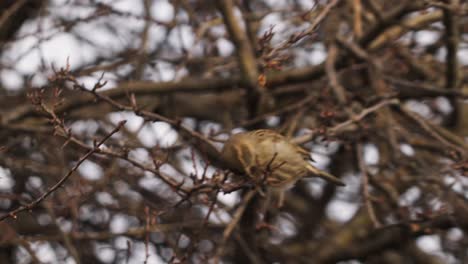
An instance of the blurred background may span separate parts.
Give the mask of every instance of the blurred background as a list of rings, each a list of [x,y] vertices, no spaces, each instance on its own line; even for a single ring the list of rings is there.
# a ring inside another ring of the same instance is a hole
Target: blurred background
[[[468,263],[468,4],[461,0],[170,0],[5,0],[0,3],[0,263]],[[303,179],[287,192],[284,207],[262,209],[263,196],[248,197],[249,186],[232,179],[219,158],[219,148],[232,133],[262,128],[274,129],[310,151],[315,165],[343,179],[347,186],[339,189],[319,179]]]

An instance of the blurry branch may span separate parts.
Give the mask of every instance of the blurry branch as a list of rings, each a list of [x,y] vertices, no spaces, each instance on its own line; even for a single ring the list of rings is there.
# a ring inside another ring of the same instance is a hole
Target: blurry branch
[[[144,226],[141,227],[131,228],[124,232],[114,233],[109,231],[97,232],[78,232],[74,231],[70,232],[64,232],[64,235],[69,237],[74,240],[82,240],[103,241],[122,236],[124,236],[143,239],[148,232],[168,232],[180,230],[186,228],[199,228],[202,222],[199,220],[190,220],[178,223],[162,224],[153,224],[148,227]],[[0,242],[0,246],[16,245],[24,241],[30,242],[39,241],[47,241],[51,242],[56,241],[63,241],[64,236],[60,234],[56,235],[46,235],[24,236]],[[210,224],[210,227],[218,228],[216,225]]]
[[[154,168],[149,167],[142,164],[134,159],[128,157],[128,152],[124,151],[119,152],[113,150],[109,148],[104,148],[99,150],[99,154],[107,155],[114,158],[119,158],[128,162],[134,166],[144,171],[148,171],[157,175],[160,179],[171,187],[175,192],[180,191],[187,194],[188,190],[183,187],[183,183],[178,183],[170,177],[159,171],[158,167]],[[63,137],[69,142],[71,142],[86,150],[91,151],[93,147],[80,140],[76,137],[72,135],[68,135],[60,133],[58,135]]]
[[[99,101],[104,102],[121,111],[131,111],[142,117],[147,121],[162,121],[170,124],[173,128],[179,132],[182,137],[198,151],[203,155],[207,155],[208,165],[213,165],[221,168],[225,167],[219,152],[211,142],[201,134],[182,125],[180,121],[171,119],[155,113],[139,109],[136,102],[134,95],[129,95],[130,107],[117,102],[109,97],[96,91],[106,84],[99,81],[95,84],[93,89],[88,89],[81,84],[79,84],[75,78],[69,74],[68,67],[57,72],[56,71],[55,82],[66,81],[71,82],[74,88],[87,93],[93,96]],[[191,188],[183,186],[186,180],[178,183],[170,177],[165,175],[159,171],[159,167],[153,168],[145,166],[134,160],[129,158],[125,152],[120,153],[106,149],[102,149],[99,153],[123,159],[129,162],[133,165],[143,170],[152,172],[167,184],[176,192],[181,192],[186,195],[182,201],[188,199],[192,195],[198,192],[209,192],[216,189],[221,189],[223,192],[228,193],[243,188],[243,186],[223,186],[222,182],[218,182],[214,177],[212,183],[199,183]],[[66,139],[86,149],[90,149],[91,147],[70,135]]]
[[[46,208],[48,214],[51,218],[52,219],[52,223],[55,225],[58,232],[62,237],[65,246],[69,252],[74,261],[78,264],[82,263],[81,261],[80,254],[76,247],[74,246],[70,235],[62,230],[59,224],[60,224],[56,215],[53,208],[53,204],[49,201],[45,201],[44,203],[44,207]]]
[[[268,53],[265,57],[272,57],[277,56],[280,51],[286,50],[301,40],[312,35],[316,31],[318,27],[323,21],[331,11],[331,10],[339,4],[340,0],[332,0],[325,7],[324,6],[320,12],[314,19],[306,29],[300,32],[290,36],[288,39],[282,42],[272,49]]]
[[[362,145],[363,144],[358,144],[356,150],[356,155],[358,159],[359,168],[361,172],[362,184],[362,190],[364,202],[368,214],[371,221],[372,221],[374,228],[378,228],[382,226],[376,215],[375,211],[373,207],[371,197],[369,191],[369,178],[367,166],[364,160],[364,149]]]
[[[458,89],[459,84],[460,80],[460,76],[458,67],[459,65],[457,57],[459,38],[459,18],[457,12],[460,4],[458,0],[450,0],[450,10],[446,9],[443,10],[443,22],[446,29],[445,35],[447,52],[446,57],[446,66],[447,66],[445,74],[446,74],[446,89]]]
[[[24,6],[27,1],[25,0],[17,0],[9,7],[6,10],[2,10],[0,18],[0,29],[6,30],[5,29],[5,27],[8,20],[13,18],[14,14],[23,6]]]
[[[222,240],[219,245],[216,254],[214,258],[215,263],[218,263],[220,258],[222,257],[225,249],[226,244],[228,241],[232,233],[238,224],[242,217],[248,205],[257,193],[257,190],[254,189],[249,191],[248,192],[245,196],[243,196],[241,204],[239,206],[234,214],[234,215],[231,221],[226,227],[223,232]]]
[[[353,11],[353,32],[355,36],[359,39],[362,35],[363,34],[362,23],[362,5],[361,0],[353,0],[353,5],[352,3]]]
[[[363,61],[372,63],[369,54],[356,43],[351,40],[346,39],[342,36],[338,35],[336,38],[337,43],[343,48],[348,51],[355,57]]]
[[[453,227],[458,227],[465,229],[468,225],[468,219],[459,215],[466,215],[467,209],[464,198],[455,198],[453,202],[453,212],[442,210],[431,215],[425,215],[418,219],[401,221],[401,222],[384,226],[376,229],[372,228],[372,221],[368,214],[362,209],[356,213],[352,220],[348,222],[335,233],[323,238],[323,239],[306,243],[299,243],[292,241],[287,245],[283,245],[279,250],[290,256],[311,256],[313,253],[314,263],[334,263],[350,259],[364,260],[371,256],[382,253],[382,251],[392,248],[400,249],[405,247],[406,243],[410,243],[415,238],[424,235],[437,233],[438,230],[447,230]]]
[[[449,90],[441,88],[431,84],[425,83],[420,82],[410,81],[396,77],[385,75],[382,77],[386,81],[393,84],[398,91],[398,98],[402,99],[421,98],[431,98],[441,96],[452,97],[456,97],[460,99],[468,99],[468,93],[460,90],[456,90],[452,89]]]
[[[255,118],[248,120],[246,120],[240,123],[240,126],[245,127],[247,127],[260,122],[271,116],[279,115],[295,111],[300,111],[302,107],[303,108],[307,106],[307,104],[314,102],[316,100],[316,96],[314,95],[310,95],[301,100],[300,100],[289,105],[287,105],[279,109],[275,109],[275,110],[255,117]]]
[[[430,24],[440,21],[442,18],[442,11],[434,11],[423,14],[414,17],[408,18],[401,23],[401,25],[393,25],[381,34],[375,36],[375,39],[370,40],[369,49],[372,50],[376,50],[392,43],[397,39],[412,29],[421,28]],[[366,44],[366,41],[361,41],[360,44]]]
[[[420,57],[415,56],[411,53],[411,49],[405,46],[399,45],[395,47],[394,46],[393,50],[396,54],[396,58],[399,58],[406,63],[414,74],[416,78],[419,78],[429,80],[436,80],[439,74],[434,71],[431,64],[426,63],[422,61]]]
[[[106,141],[113,135],[118,132],[125,123],[125,121],[122,121],[108,134],[102,139],[99,142],[95,143],[93,147],[84,155],[80,158],[77,162],[57,183],[52,186],[38,198],[32,202],[21,206],[1,216],[0,217],[0,222],[10,217],[16,218],[18,213],[24,211],[31,210],[35,207],[50,195],[64,184],[67,180],[78,168],[82,163],[95,153],[99,153],[101,145]],[[50,109],[49,112],[53,118],[54,122],[61,122],[53,112]],[[47,108],[43,109],[47,111]],[[44,107],[44,105],[41,106]]]
[[[443,9],[443,21],[446,31],[445,30],[446,51],[447,49],[446,58],[445,83],[446,90],[459,90],[460,82],[460,76],[459,65],[457,56],[459,43],[460,33],[459,31],[460,21],[458,13],[460,6],[460,0],[449,0],[451,9]],[[452,95],[450,99],[453,110],[450,117],[446,122],[449,127],[455,127],[460,120],[459,115],[465,114],[460,111],[460,106]]]
[[[152,0],[142,0],[145,12],[145,24],[143,29],[141,33],[140,43],[138,51],[137,58],[135,61],[135,68],[133,72],[133,79],[138,80],[142,78],[147,60],[148,56],[147,51],[149,44],[149,32],[151,28],[151,24],[152,14],[151,12],[152,8]]]
[[[242,6],[242,8],[246,11],[242,13],[245,24],[246,31],[249,38],[250,44],[252,48],[252,50],[256,51],[257,49],[257,33],[260,25],[261,19],[265,16],[258,14],[256,14],[254,8],[252,8],[252,3],[248,1],[243,1]]]
[[[165,94],[182,92],[197,93],[202,93],[210,91],[218,92],[235,89],[243,84],[242,78],[237,76],[226,78],[211,78],[207,79],[197,78],[189,78],[179,81],[164,82],[136,81],[123,82],[113,89],[102,92],[103,95],[111,97],[113,99],[124,98],[130,93],[135,93],[136,95]],[[442,19],[442,12],[434,11],[407,19],[405,23],[406,27],[397,26],[393,29],[382,33],[385,28],[379,27],[365,34],[363,38],[371,41],[378,37],[382,40],[376,40],[372,45],[373,48],[378,48],[389,42],[388,39],[396,39],[404,33],[404,29],[409,28],[421,27]],[[266,86],[273,87],[313,80],[322,77],[325,73],[325,64],[316,66],[312,66],[269,74],[266,78]],[[36,114],[33,107],[26,107],[13,110],[3,114],[1,120],[1,124],[9,124],[29,116],[35,116]],[[56,110],[58,114],[76,109],[88,105],[95,100],[94,96],[85,95],[66,102]],[[342,57],[337,58],[336,68],[340,69],[346,66]],[[407,8],[399,11],[402,12],[408,12]],[[363,40],[359,43],[367,42]],[[393,16],[388,15],[389,18]]]
[[[468,144],[465,143],[463,139],[454,134],[440,126],[432,123],[426,120],[417,114],[407,109],[403,106],[396,108],[403,114],[408,117],[421,127],[424,131],[435,139],[442,144],[447,147],[446,152],[449,153],[453,152],[463,157],[468,154]]]
[[[11,41],[17,32],[19,30],[26,20],[34,18],[41,9],[42,4],[47,1],[43,0],[39,0],[31,1],[24,0],[8,1],[5,0],[0,2],[0,47],[2,47],[4,43]]]
[[[258,73],[257,64],[254,50],[250,43],[249,39],[247,35],[243,30],[234,13],[234,4],[232,0],[220,0],[216,2],[218,7],[223,17],[224,22],[235,47],[236,45],[236,52],[238,57],[238,61],[242,72],[243,80],[247,86],[251,89],[256,89],[257,85]]]
[[[99,92],[100,95],[114,99],[124,98],[133,93],[137,95],[168,94],[181,92],[198,93],[203,93],[211,91],[215,91],[231,90],[235,88],[238,83],[240,86],[240,79],[232,78],[212,78],[208,79],[188,78],[181,81],[167,82],[158,82],[158,83],[147,81],[130,81],[121,83],[116,87],[107,91]],[[57,114],[71,111],[78,108],[87,106],[91,103],[95,102],[96,97],[88,93],[82,96],[74,97],[73,100],[67,100],[55,110]],[[16,109],[3,114],[1,118],[2,124],[6,124],[20,120],[26,117],[38,115],[37,114],[33,106],[28,106],[28,107]]]
[[[393,246],[398,248],[403,247],[413,238],[423,235],[433,234],[438,230],[446,230],[450,228],[458,226],[458,224],[452,215],[448,214],[443,214],[429,219],[415,220],[386,226],[379,229],[369,230],[359,236],[356,232],[350,237],[353,241],[344,242],[342,239],[350,239],[344,237],[348,231],[355,232],[362,230],[366,226],[355,226],[356,229],[347,228],[345,232],[341,232],[334,237],[328,239],[333,239],[337,244],[329,244],[326,242],[315,249],[320,252],[317,257],[317,263],[333,263],[349,259],[364,259],[372,255],[377,254],[388,248]],[[362,213],[356,218],[363,218]],[[366,235],[367,239],[361,239]],[[332,247],[325,250],[325,247]],[[363,222],[359,224],[365,224]]]
[[[330,84],[337,99],[339,104],[342,106],[345,106],[347,102],[346,92],[344,87],[339,83],[337,75],[336,68],[335,70],[336,59],[338,55],[338,49],[337,45],[333,43],[329,46],[328,51],[327,58],[325,64],[326,73],[327,73]]]
[[[241,77],[237,76],[226,78],[187,78],[180,81],[161,82],[141,81],[131,81],[123,82],[112,89],[102,92],[103,95],[113,99],[124,98],[130,93],[134,93],[137,95],[148,95],[169,94],[182,92],[197,93],[202,93],[210,91],[219,92],[236,89],[242,86],[243,82]],[[321,64],[317,66],[311,66],[279,72],[275,72],[266,76],[266,86],[274,88],[286,84],[291,84],[314,80],[324,76],[325,72],[325,64]],[[15,109],[2,114],[1,119],[1,124],[8,124],[18,121],[26,117],[38,115],[32,106]],[[442,19],[442,12],[435,11],[410,18],[404,23],[410,28],[421,27],[433,23]],[[95,96],[86,95],[67,101],[56,110],[58,114],[65,112],[69,112],[75,109],[86,106],[95,100]],[[396,28],[383,33],[382,35],[377,34],[373,37],[381,36],[381,40],[377,40],[372,45],[373,49],[378,48],[389,42],[389,39],[395,39],[401,36],[405,31],[407,27],[403,27],[397,26]],[[336,70],[341,69],[346,66],[344,59],[340,56],[337,60]],[[374,39],[370,36],[376,33],[373,31],[364,35],[363,38]]]
[[[0,165],[11,169],[14,171],[26,171],[33,174],[46,175],[58,175],[62,172],[61,167],[55,165],[49,164],[44,164],[40,162],[29,159],[23,159],[19,157],[11,157],[4,155],[0,151]],[[49,132],[53,131],[51,129]]]
[[[247,108],[250,117],[254,117],[259,113],[263,112],[268,105],[268,101],[270,98],[263,86],[264,86],[265,81],[260,80],[265,78],[265,76],[259,74],[255,49],[251,44],[249,37],[246,32],[242,29],[240,21],[236,21],[236,17],[234,11],[235,6],[233,0],[220,0],[216,2],[222,15],[225,26],[236,49],[237,60],[241,69],[242,81],[242,85],[247,87]]]
[[[134,95],[130,95],[131,106],[126,106],[115,101],[103,94],[97,93],[95,89],[89,90],[85,87],[77,82],[72,76],[67,76],[65,72],[64,78],[73,83],[74,88],[93,95],[97,99],[111,105],[121,111],[132,111],[136,114],[142,116],[145,120],[162,121],[169,124],[182,135],[181,136],[196,146],[197,149],[203,154],[207,155],[214,165],[218,165],[223,162],[218,158],[220,157],[219,152],[213,144],[201,134],[182,125],[180,121],[171,119],[156,113],[138,109]],[[104,83],[97,82],[95,86],[96,87],[102,86],[106,84]]]
[[[385,15],[387,21],[380,22],[383,26],[377,26],[368,32],[365,33],[362,39],[358,42],[361,47],[366,47],[366,44],[372,42],[370,50],[373,50],[381,48],[392,42],[390,41],[400,37],[410,29],[423,27],[438,21],[442,20],[442,12],[436,11],[430,12],[409,18],[404,21],[402,26],[398,25],[392,26],[400,20],[394,20],[410,12],[418,10],[419,5],[415,3],[413,7],[410,3],[408,9],[404,6],[409,4],[404,4]],[[306,67],[277,73],[273,76],[267,78],[268,82],[268,87],[275,86],[287,83],[292,84],[304,81],[308,81],[320,78],[325,74],[325,64],[321,64],[317,66]],[[347,66],[343,63],[344,59],[340,56],[336,61],[336,66],[337,70]]]
[[[334,136],[344,132],[352,125],[362,120],[368,115],[377,111],[383,107],[390,105],[399,105],[399,99],[391,99],[389,100],[385,100],[363,110],[359,113],[355,115],[350,117],[350,119],[336,125],[328,129],[327,133]],[[310,133],[299,137],[293,138],[295,139],[291,140],[297,144],[304,144],[309,141],[313,139],[316,135],[314,133]]]
[[[359,44],[364,47],[368,47],[371,42],[378,38],[381,33],[390,27],[397,23],[405,16],[410,13],[418,10],[423,8],[424,6],[423,2],[418,0],[413,1],[404,1],[392,9],[382,14],[376,25],[375,25],[367,32],[363,36],[359,41]],[[374,44],[370,46],[374,46]]]

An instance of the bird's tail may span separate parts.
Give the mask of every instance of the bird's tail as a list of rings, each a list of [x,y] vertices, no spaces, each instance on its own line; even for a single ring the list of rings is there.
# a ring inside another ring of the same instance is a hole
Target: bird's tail
[[[306,177],[319,177],[334,184],[338,186],[345,186],[344,182],[340,179],[324,171],[318,169],[313,166],[314,165],[309,164],[308,169],[310,172],[310,174]]]

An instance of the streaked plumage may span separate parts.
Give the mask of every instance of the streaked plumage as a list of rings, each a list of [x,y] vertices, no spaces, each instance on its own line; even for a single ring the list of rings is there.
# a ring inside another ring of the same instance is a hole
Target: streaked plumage
[[[308,177],[313,176],[320,177],[337,185],[344,186],[343,182],[334,176],[329,174],[314,167],[310,162],[310,156],[308,151],[290,142],[287,138],[272,130],[263,129],[235,134],[226,141],[222,151],[223,160],[230,169],[245,174],[258,182],[264,181],[268,185],[284,190],[294,185],[295,182],[304,177]]]

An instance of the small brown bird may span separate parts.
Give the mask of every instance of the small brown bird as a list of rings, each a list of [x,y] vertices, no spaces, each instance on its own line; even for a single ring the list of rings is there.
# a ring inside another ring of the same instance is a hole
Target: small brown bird
[[[337,185],[342,186],[346,185],[341,180],[334,176],[318,169],[309,162],[311,160],[309,152],[295,144],[290,142],[287,138],[272,130],[263,129],[248,132],[244,132],[233,135],[226,141],[222,150],[222,157],[227,167],[235,172],[243,173],[258,183],[264,182],[267,186],[271,186],[280,191],[280,196],[278,205],[281,206],[283,198],[283,192],[291,187],[299,180],[304,177],[320,177]]]

